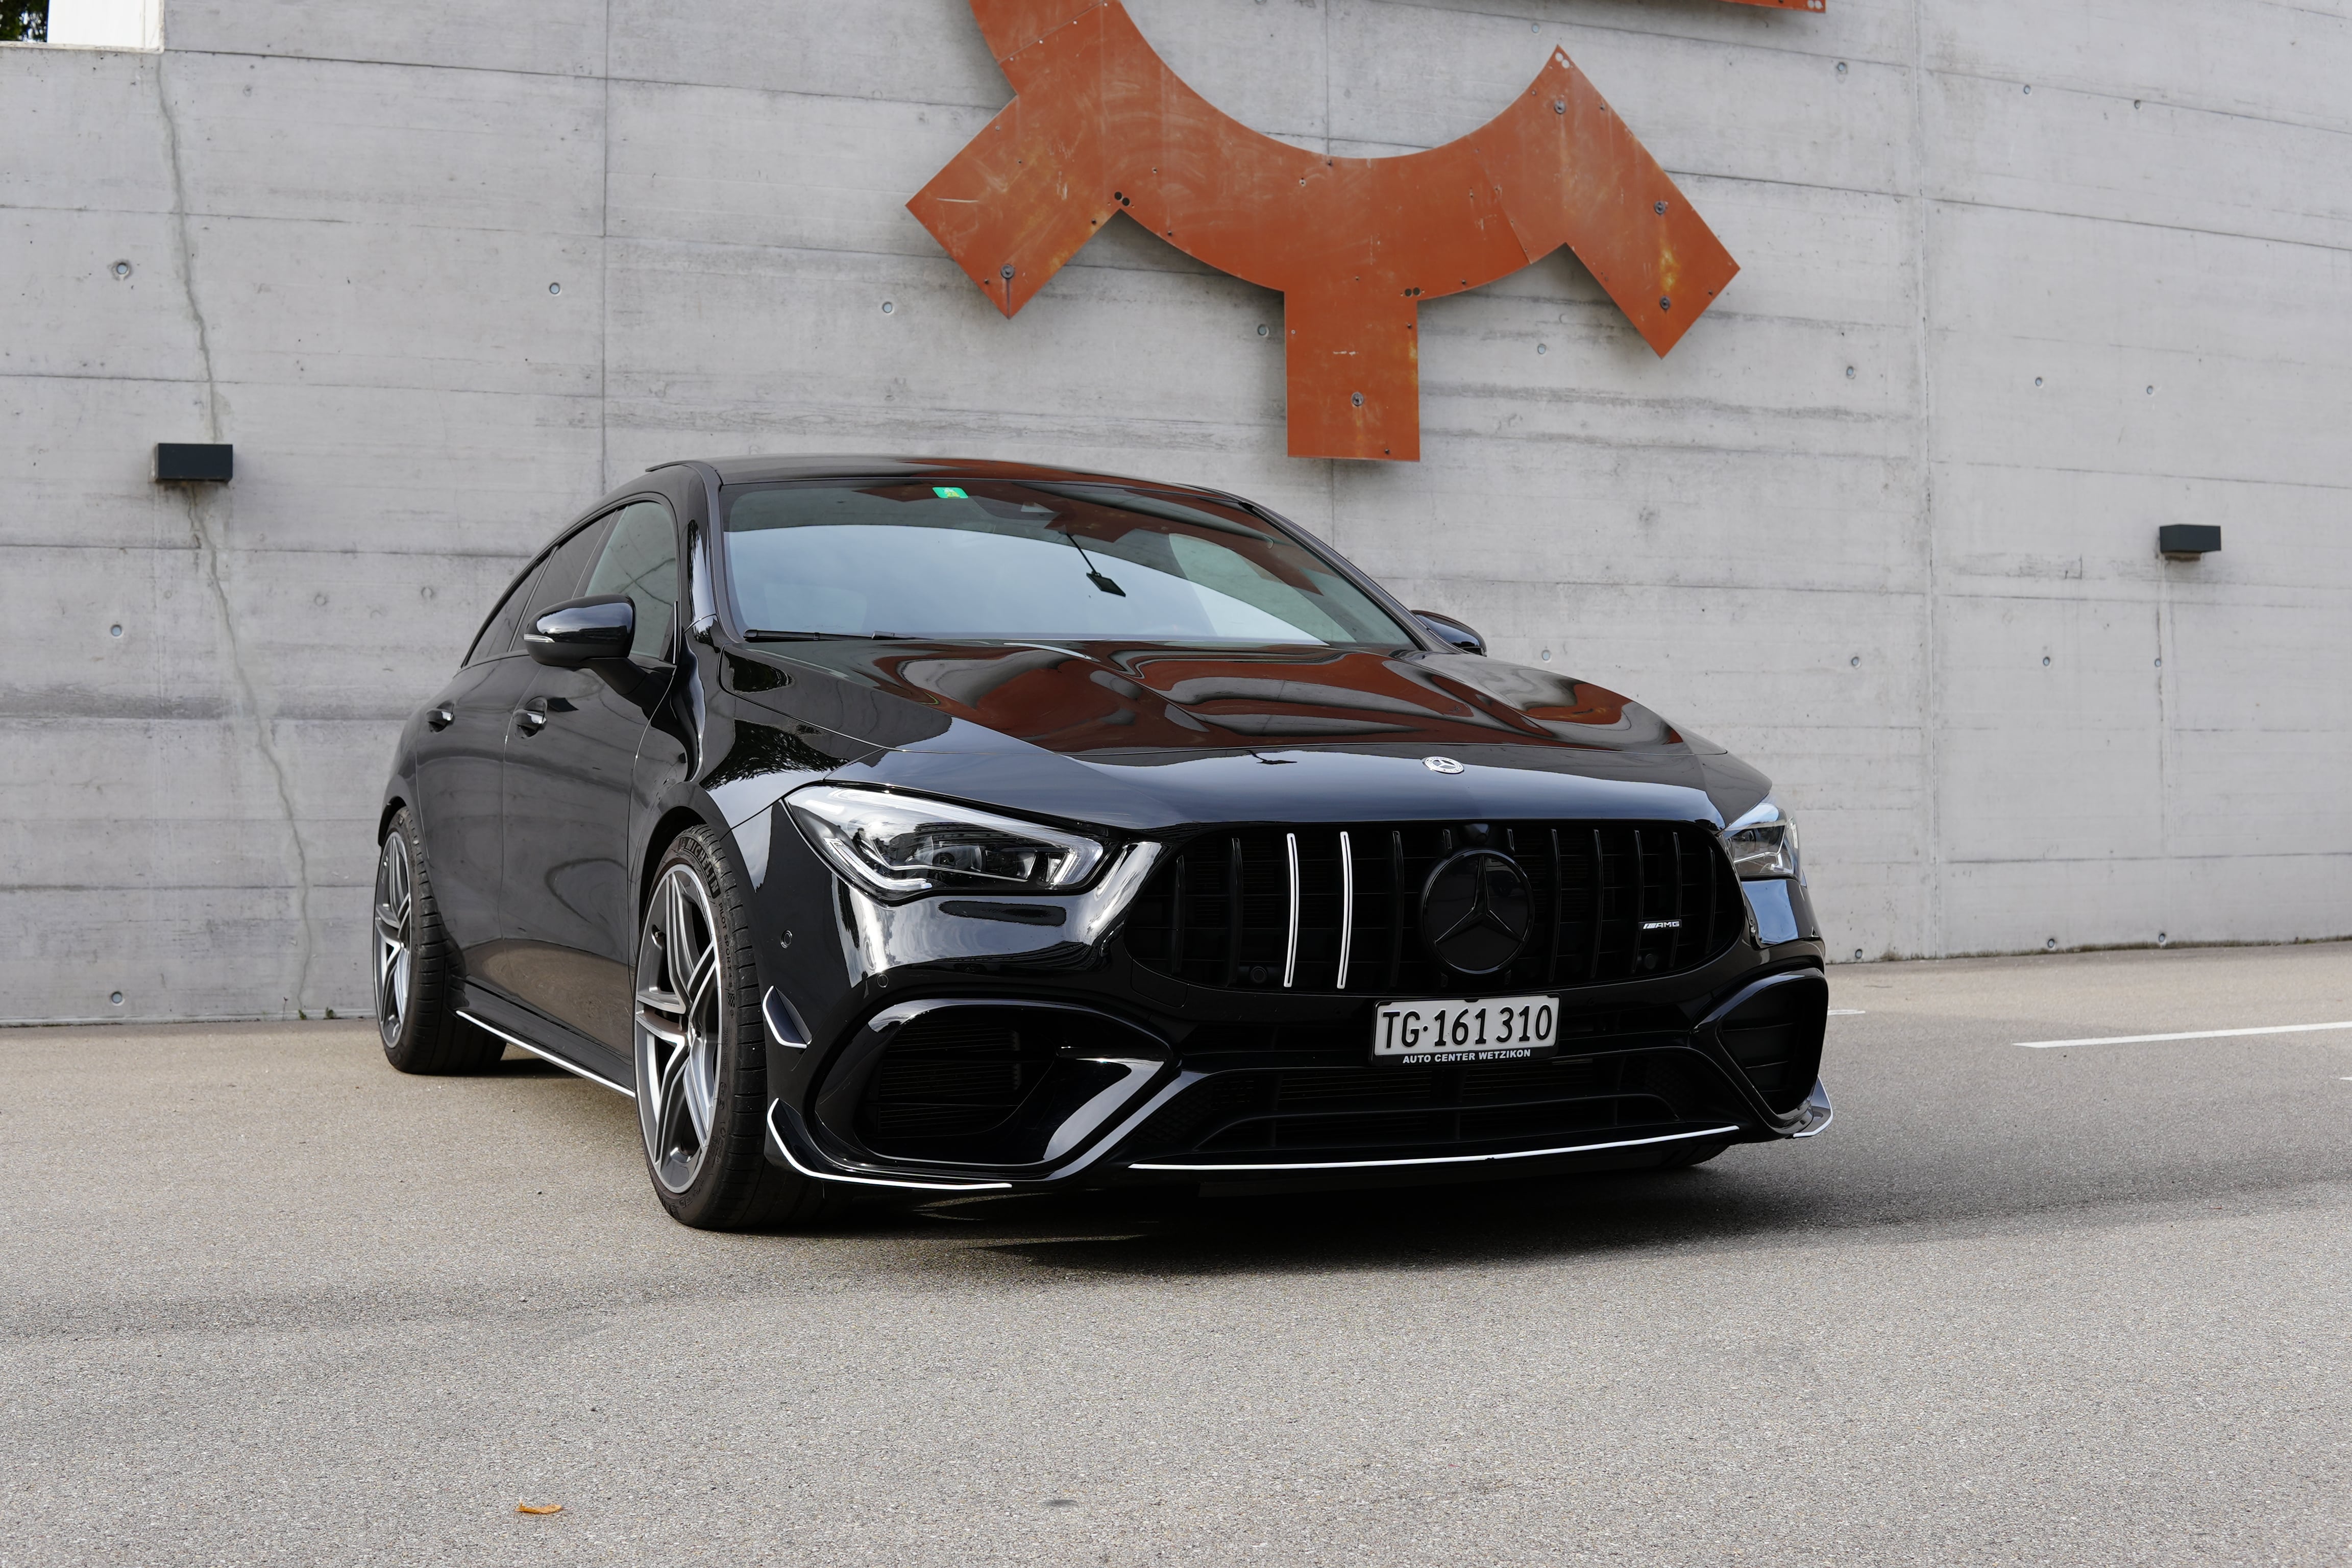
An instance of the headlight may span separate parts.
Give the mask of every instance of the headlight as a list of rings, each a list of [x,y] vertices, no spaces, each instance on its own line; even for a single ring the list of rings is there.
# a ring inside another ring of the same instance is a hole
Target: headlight
[[[833,867],[857,887],[882,901],[894,903],[940,890],[1037,894],[1066,891],[1087,882],[1103,859],[1106,847],[1090,837],[934,800],[855,787],[814,784],[789,796],[785,804],[809,841]]]
[[[1776,801],[1769,796],[1726,829],[1723,837],[1738,876],[1743,879],[1801,879],[1797,832],[1793,824]]]

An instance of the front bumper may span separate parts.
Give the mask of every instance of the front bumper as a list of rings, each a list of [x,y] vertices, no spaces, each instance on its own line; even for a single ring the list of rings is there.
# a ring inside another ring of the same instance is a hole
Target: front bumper
[[[769,1048],[768,1156],[815,1178],[911,1192],[1045,1190],[1143,1183],[1265,1185],[1363,1177],[1433,1181],[1606,1164],[1654,1164],[1708,1141],[1765,1141],[1816,1135],[1832,1114],[1817,1080],[1828,994],[1809,908],[1797,909],[1802,937],[1776,941],[1758,925],[1692,966],[1592,983],[1513,984],[1509,994],[1554,995],[1561,1019],[1555,1059],[1409,1066],[1371,1062],[1372,1014],[1385,995],[1423,995],[1431,978],[1389,970],[1386,994],[1338,986],[1328,973],[1291,988],[1281,967],[1198,981],[1162,951],[1130,952],[1133,889],[1150,864],[1118,865],[1098,893],[998,904],[957,900],[881,908],[850,893],[789,826],[758,819],[737,831],[753,884]],[[1294,872],[1288,909],[1315,916],[1313,865]]]
[[[1364,1179],[1434,1181],[1664,1163],[1698,1143],[1810,1138],[1827,1129],[1834,1111],[1817,1074],[1827,987],[1817,962],[1796,962],[1744,976],[1675,1028],[1663,1008],[1576,1009],[1569,994],[1559,1056],[1549,1061],[1403,1066],[1366,1062],[1369,1018],[1320,1030],[1202,1026],[1164,1031],[1090,1001],[1003,994],[925,997],[881,1007],[808,1079],[806,1093],[775,1097],[767,1115],[769,1157],[814,1178],[904,1192],[950,1194],[1086,1188],[1141,1184],[1272,1186]],[[1030,1042],[1043,1067],[1016,1109],[982,1134],[908,1136],[895,1089],[944,1095],[975,1072],[958,1061],[949,1089],[922,1088],[928,1041],[950,1027],[987,1029],[998,1017],[1066,1031],[1067,1049]],[[1804,1092],[1780,1091],[1771,1072],[1801,1071]],[[1771,1068],[1759,1070],[1757,1040],[1767,1039]],[[772,1026],[772,1047],[796,1048]]]

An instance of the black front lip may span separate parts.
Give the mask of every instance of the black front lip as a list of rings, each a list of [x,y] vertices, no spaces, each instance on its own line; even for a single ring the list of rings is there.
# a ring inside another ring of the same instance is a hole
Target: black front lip
[[[1241,1176],[1257,1180],[1319,1176],[1345,1171],[1438,1172],[1473,1167],[1533,1166],[1544,1161],[1717,1138],[1758,1142],[1812,1137],[1828,1128],[1833,1109],[1819,1080],[1804,1101],[1789,1112],[1775,1112],[1737,1065],[1719,1036],[1721,1022],[1743,1004],[1778,985],[1821,982],[1817,956],[1809,961],[1780,964],[1729,989],[1688,1032],[1626,1048],[1684,1052],[1713,1072],[1745,1108],[1737,1119],[1703,1121],[1632,1138],[1529,1140],[1536,1146],[1338,1160],[1224,1160],[1173,1156],[1122,1158],[1122,1147],[1160,1108],[1216,1072],[1186,1064],[1180,1049],[1124,1008],[1105,1007],[1101,994],[939,995],[914,1002],[897,997],[876,1016],[912,1005],[964,1000],[1074,1008],[1159,1037],[1169,1052],[1167,1065],[1134,1086],[1132,1095],[1080,1144],[1057,1161],[1019,1169],[954,1166],[880,1156],[818,1126],[786,1099],[772,1099],[767,1119],[768,1157],[812,1177],[882,1189],[947,1194],[1053,1190],[1143,1182]],[[870,1033],[864,1026],[824,1064],[828,1082],[849,1048]],[[1718,966],[1712,965],[1681,979],[1696,994],[1710,994],[1704,982]],[[1564,994],[1569,1005],[1591,1006],[1598,998],[1581,990]],[[1345,1005],[1360,1005],[1360,999],[1330,998]],[[1737,947],[1717,963],[1738,962]],[[1249,1070],[1227,1062],[1219,1070]]]

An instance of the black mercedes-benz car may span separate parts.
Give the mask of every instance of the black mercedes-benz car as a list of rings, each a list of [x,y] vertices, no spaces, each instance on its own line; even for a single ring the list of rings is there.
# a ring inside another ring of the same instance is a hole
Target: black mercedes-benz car
[[[1793,828],[1757,770],[1620,695],[1560,674],[1492,659],[1471,627],[1401,604],[1308,533],[1246,500],[1216,491],[993,461],[781,458],[658,466],[566,527],[504,594],[446,689],[405,727],[381,809],[373,969],[383,1048],[404,1072],[478,1070],[513,1045],[635,1100],[655,1193],[681,1222],[726,1228],[807,1223],[858,1190],[941,1194],[1159,1182],[1223,1190],[1698,1163],[1734,1142],[1813,1135],[1832,1115],[1817,1079],[1828,992]]]

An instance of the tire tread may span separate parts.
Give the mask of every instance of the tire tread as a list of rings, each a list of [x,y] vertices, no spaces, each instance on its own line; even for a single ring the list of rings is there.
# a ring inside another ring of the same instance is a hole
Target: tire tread
[[[383,1041],[387,1060],[403,1073],[439,1076],[478,1073],[487,1070],[503,1053],[503,1043],[457,1016],[457,1003],[461,979],[455,948],[440,921],[432,890],[425,840],[410,811],[404,806],[394,816],[387,836],[399,835],[404,839],[410,864],[413,952],[411,993],[398,1037]],[[372,913],[370,973],[373,972]]]
[[[697,1228],[724,1231],[796,1229],[819,1226],[846,1211],[851,1201],[841,1188],[772,1163],[766,1156],[767,1058],[748,890],[709,827],[690,828],[670,845],[652,882],[656,886],[672,863],[685,860],[703,881],[721,929],[715,936],[722,945],[725,983],[732,989],[726,1015],[732,1022],[732,1037],[721,1058],[723,1100],[702,1169],[685,1193],[674,1194],[654,1185],[672,1216]]]

